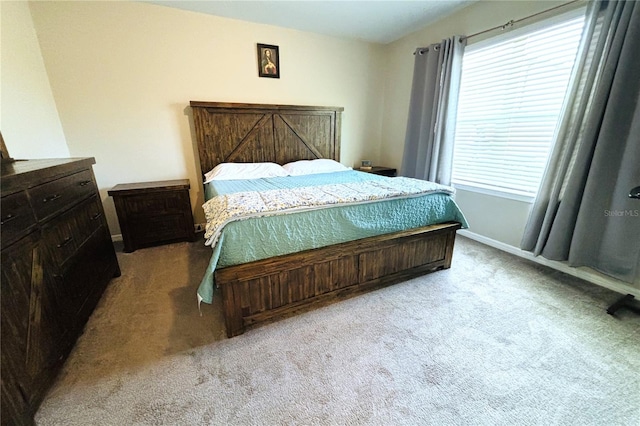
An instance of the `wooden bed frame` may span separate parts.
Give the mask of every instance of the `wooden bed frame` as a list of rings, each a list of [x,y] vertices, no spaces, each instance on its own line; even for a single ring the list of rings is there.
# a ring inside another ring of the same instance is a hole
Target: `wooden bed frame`
[[[219,269],[215,273],[216,284],[221,290],[227,335],[231,337],[244,333],[245,327],[279,318],[367,291],[406,280],[436,270],[450,268],[456,232],[462,226],[458,223],[447,223],[372,237]],[[221,162],[275,162],[281,164],[302,159],[329,158],[339,161],[341,107],[327,107],[222,103],[191,101],[201,169],[204,174]]]

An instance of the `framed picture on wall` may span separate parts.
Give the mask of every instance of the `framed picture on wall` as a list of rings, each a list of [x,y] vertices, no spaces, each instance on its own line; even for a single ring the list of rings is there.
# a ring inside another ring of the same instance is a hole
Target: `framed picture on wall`
[[[279,46],[263,44],[257,43],[257,50],[259,70],[259,77],[280,78],[279,51]]]

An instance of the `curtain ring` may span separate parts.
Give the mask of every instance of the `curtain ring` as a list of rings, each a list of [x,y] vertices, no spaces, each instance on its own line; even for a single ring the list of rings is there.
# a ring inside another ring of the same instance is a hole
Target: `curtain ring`
[[[513,20],[511,20],[509,21],[500,28],[503,30],[504,30],[509,27],[512,27],[515,23],[515,21]]]

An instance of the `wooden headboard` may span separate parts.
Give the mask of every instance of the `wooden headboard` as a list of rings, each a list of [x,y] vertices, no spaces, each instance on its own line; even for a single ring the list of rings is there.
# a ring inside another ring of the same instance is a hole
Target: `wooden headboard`
[[[197,140],[200,164],[202,173],[206,173],[218,164],[224,162],[274,162],[280,164],[303,159],[329,158],[340,161],[340,132],[342,107],[328,107],[226,103],[191,101],[195,131]]]

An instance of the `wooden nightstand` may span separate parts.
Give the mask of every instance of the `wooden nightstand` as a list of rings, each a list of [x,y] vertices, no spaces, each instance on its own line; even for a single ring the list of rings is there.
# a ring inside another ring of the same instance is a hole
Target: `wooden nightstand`
[[[189,191],[190,185],[187,179],[137,183],[119,184],[107,192],[113,197],[123,238],[125,252],[132,252],[139,248],[171,242],[195,240],[194,222],[190,202]]]
[[[398,171],[394,168],[385,167],[381,166],[374,166],[370,168],[372,169],[357,169],[360,171],[380,175],[391,177],[395,177]]]

